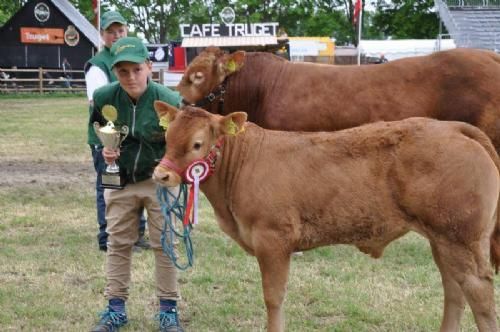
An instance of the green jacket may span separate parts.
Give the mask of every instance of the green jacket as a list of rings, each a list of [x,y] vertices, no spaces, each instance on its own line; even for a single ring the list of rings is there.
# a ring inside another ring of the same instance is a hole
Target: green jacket
[[[182,99],[179,93],[175,92],[164,86],[149,80],[147,89],[134,106],[127,93],[121,87],[118,82],[111,83],[96,90],[93,96],[94,103],[93,112],[90,118],[90,123],[97,121],[103,125],[107,122],[102,116],[101,109],[106,105],[112,105],[118,110],[118,119],[113,123],[117,126],[128,125],[129,133],[123,142],[120,149],[120,156],[117,160],[122,176],[126,178],[128,183],[134,183],[151,178],[154,168],[165,153],[165,131],[159,124],[159,120],[153,106],[154,100],[162,100],[171,105],[178,107]]]
[[[117,79],[111,68],[111,65],[113,57],[110,52],[110,48],[105,47],[93,57],[89,60],[87,62],[84,67],[85,73],[89,70],[92,65],[99,67],[107,76],[109,80],[109,82],[113,82],[117,80]]]

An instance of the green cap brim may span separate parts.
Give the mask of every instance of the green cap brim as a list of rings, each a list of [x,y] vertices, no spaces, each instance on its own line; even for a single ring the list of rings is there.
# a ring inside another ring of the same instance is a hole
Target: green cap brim
[[[124,54],[124,56],[117,56],[113,62],[112,63],[111,67],[114,67],[117,63],[122,62],[130,62],[140,64],[146,62],[147,58],[145,58],[141,56],[132,55],[128,54]]]
[[[117,19],[113,20],[110,22],[108,22],[104,25],[100,27],[102,28],[100,29],[105,30],[111,26],[112,24],[117,23],[122,24],[120,25],[125,25],[127,24],[126,21],[121,20]]]

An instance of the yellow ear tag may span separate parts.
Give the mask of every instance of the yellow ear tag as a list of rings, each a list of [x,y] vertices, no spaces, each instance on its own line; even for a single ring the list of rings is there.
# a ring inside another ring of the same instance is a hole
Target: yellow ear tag
[[[236,62],[232,59],[229,61],[228,62],[226,66],[227,70],[232,73],[233,72],[235,72],[237,67]]]
[[[235,122],[231,119],[228,119],[230,120],[226,122],[226,128],[227,134],[232,135],[236,135],[239,133],[244,131],[244,127],[238,128],[238,127]]]
[[[159,125],[165,129],[166,130],[167,130],[170,122],[169,116],[167,115],[165,115],[160,118]]]

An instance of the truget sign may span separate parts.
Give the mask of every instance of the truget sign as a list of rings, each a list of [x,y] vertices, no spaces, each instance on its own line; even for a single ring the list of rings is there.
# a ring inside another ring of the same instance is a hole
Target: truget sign
[[[276,22],[272,22],[268,23],[254,23],[250,24],[242,23],[218,24],[180,24],[181,37],[220,37],[225,36],[234,37],[257,36],[276,36],[279,24]]]

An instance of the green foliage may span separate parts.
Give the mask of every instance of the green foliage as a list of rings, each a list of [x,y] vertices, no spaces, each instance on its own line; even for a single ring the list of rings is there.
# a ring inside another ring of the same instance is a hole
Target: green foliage
[[[28,0],[12,0],[8,1],[1,1],[0,4],[0,26],[4,25],[10,18],[13,14],[17,12],[27,1]]]
[[[412,38],[417,39],[436,38],[439,28],[439,19],[437,13],[433,11],[434,5],[434,0],[393,0],[389,2],[380,1],[377,7],[377,11],[373,18],[373,23],[372,30],[377,30],[383,33],[383,37],[391,37],[395,39]]]
[[[95,15],[93,11],[92,5],[92,1],[90,0],[70,0],[70,1],[75,7],[77,9],[81,12],[82,15],[86,17],[89,22],[93,23],[94,21]]]
[[[10,0],[6,1],[0,1],[0,26],[4,25],[8,20],[29,0]],[[91,23],[94,18],[94,15],[92,7],[92,1],[88,0],[69,0]]]
[[[305,21],[304,36],[326,36],[336,38],[336,43],[340,45],[352,43],[355,37],[355,31],[345,15],[340,11],[327,12],[323,10],[319,10],[314,17],[309,18]]]
[[[0,26],[1,26],[10,18],[10,14],[6,12],[4,11],[6,10],[0,9]]]
[[[171,39],[178,39],[179,35],[179,24],[181,20],[191,8],[192,1],[184,0],[171,1],[165,0],[158,0],[154,1],[146,0],[103,0],[102,3],[104,9],[112,7],[116,8],[127,20],[129,24],[133,26],[136,32],[144,34],[145,39],[153,43],[164,43]]]

